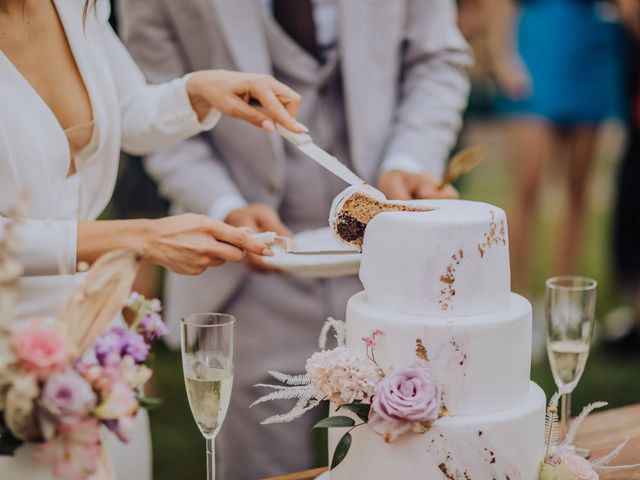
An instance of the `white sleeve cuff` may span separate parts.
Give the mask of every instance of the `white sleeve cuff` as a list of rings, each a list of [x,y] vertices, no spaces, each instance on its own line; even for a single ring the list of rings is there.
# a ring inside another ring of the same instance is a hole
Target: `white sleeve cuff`
[[[25,274],[31,276],[76,274],[77,254],[77,224],[76,220],[64,221],[27,220],[16,230],[22,243],[20,260],[25,270]]]
[[[224,222],[229,214],[236,209],[245,207],[247,204],[246,200],[237,194],[231,193],[232,194],[227,194],[220,197],[212,204],[208,212],[209,217]]]

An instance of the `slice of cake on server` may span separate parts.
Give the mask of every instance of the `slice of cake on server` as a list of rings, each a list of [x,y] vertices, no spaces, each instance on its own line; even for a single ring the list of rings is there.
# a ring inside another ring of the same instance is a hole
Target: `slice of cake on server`
[[[545,395],[538,386],[530,381],[531,307],[527,300],[510,292],[509,259],[506,218],[502,209],[483,203],[454,200],[391,202],[350,187],[334,201],[329,222],[341,242],[363,249],[360,276],[365,290],[349,299],[345,323],[332,320],[327,324],[335,327],[339,347],[314,354],[307,362],[306,375],[294,377],[271,372],[288,386],[278,387],[257,402],[281,398],[299,398],[297,406],[289,413],[266,421],[291,421],[323,400],[332,401],[331,416],[317,425],[329,429],[329,447],[332,467],[330,480],[382,479],[536,480],[545,449]]]

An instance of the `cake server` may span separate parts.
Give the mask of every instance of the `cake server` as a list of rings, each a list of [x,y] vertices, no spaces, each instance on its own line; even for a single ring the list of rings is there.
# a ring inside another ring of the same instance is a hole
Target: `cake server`
[[[343,163],[315,144],[312,138],[309,134],[292,132],[279,124],[275,124],[277,133],[287,140],[312,159],[329,171],[350,185],[371,191],[382,198],[386,198],[381,192],[363,180]]]
[[[449,163],[447,170],[438,188],[440,190],[457,179],[460,176],[467,173],[477,166],[488,155],[488,151],[486,147],[482,145],[471,147],[462,150],[453,157]]]
[[[288,237],[280,236],[275,232],[263,232],[250,235],[255,239],[263,242],[269,245],[279,244],[287,254],[298,255],[333,255],[356,254],[362,253],[357,250],[346,250],[342,249],[338,250],[326,250],[304,251],[293,250],[291,241]]]

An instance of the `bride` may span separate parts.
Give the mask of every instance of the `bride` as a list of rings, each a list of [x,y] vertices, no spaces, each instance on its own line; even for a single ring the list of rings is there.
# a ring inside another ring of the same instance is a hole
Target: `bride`
[[[105,0],[0,0],[0,235],[14,204],[25,193],[28,216],[20,228],[23,245],[22,260],[26,274],[19,286],[16,317],[54,316],[78,280],[77,267],[80,262],[90,263],[107,251],[119,248],[134,249],[144,260],[159,264],[179,273],[194,274],[227,261],[240,261],[246,251],[269,256],[269,248],[242,231],[200,215],[189,214],[154,220],[95,221],[112,196],[121,148],[135,154],[144,154],[213,127],[224,113],[271,131],[276,121],[299,133],[305,128],[294,120],[300,96],[269,76],[220,71],[200,71],[161,85],[149,86],[107,22],[109,11]],[[138,415],[140,425],[133,446],[111,447],[118,479],[151,479],[150,446],[146,415]],[[0,457],[0,478],[50,479],[48,471],[33,465],[28,447],[23,447],[15,458]],[[259,101],[267,113],[249,106],[251,97]]]

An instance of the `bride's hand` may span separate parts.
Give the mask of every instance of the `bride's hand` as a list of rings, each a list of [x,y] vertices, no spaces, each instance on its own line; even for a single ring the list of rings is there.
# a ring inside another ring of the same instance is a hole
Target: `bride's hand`
[[[184,214],[149,221],[148,226],[143,236],[142,248],[140,252],[145,260],[162,265],[179,274],[196,275],[201,273],[208,268],[221,265],[226,261],[240,262],[244,259],[246,252],[266,256],[272,255],[271,251],[266,244],[251,237],[248,232],[231,226],[202,215],[190,214]]]
[[[268,131],[274,131],[274,122],[279,123],[288,129],[300,133],[306,131],[305,127],[299,123],[295,119],[301,98],[298,93],[269,75],[241,73],[222,70],[206,70],[196,72],[190,76],[186,86],[192,106],[200,119],[204,118],[209,112],[211,108],[215,108],[224,114],[244,120]],[[249,104],[251,99],[258,100],[264,111]]]

